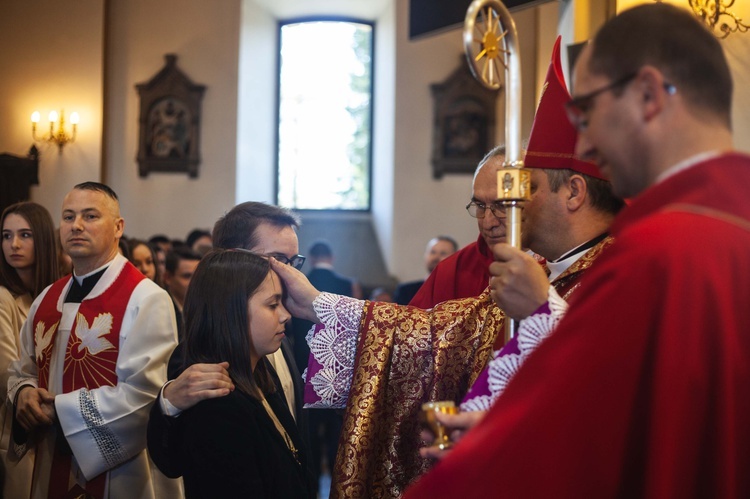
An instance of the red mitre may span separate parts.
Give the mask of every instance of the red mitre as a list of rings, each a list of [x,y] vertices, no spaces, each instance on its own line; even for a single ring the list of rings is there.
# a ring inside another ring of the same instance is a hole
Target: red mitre
[[[576,130],[569,121],[566,114],[565,105],[571,98],[566,86],[560,60],[560,49],[561,37],[558,36],[553,50],[552,57],[534,120],[524,161],[525,168],[569,169],[597,178],[605,180],[595,163],[581,160],[575,157],[575,148],[577,136]]]

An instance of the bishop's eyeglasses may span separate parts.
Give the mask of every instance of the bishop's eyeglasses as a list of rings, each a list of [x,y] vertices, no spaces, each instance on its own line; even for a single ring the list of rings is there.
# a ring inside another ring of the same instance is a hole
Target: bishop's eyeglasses
[[[489,209],[496,218],[504,218],[506,215],[506,209],[498,200],[489,205],[476,201],[472,200],[465,207],[470,216],[480,219],[484,218],[486,215],[486,211]]]

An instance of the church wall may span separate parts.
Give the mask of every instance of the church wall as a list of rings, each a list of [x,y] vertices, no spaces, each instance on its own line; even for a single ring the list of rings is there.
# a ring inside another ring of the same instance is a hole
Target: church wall
[[[207,3],[201,0],[129,0],[125,2],[111,2],[108,19],[109,39],[107,56],[108,64],[107,135],[106,175],[108,183],[119,193],[126,222],[126,235],[146,238],[156,233],[183,238],[194,227],[211,228],[218,217],[234,205],[236,170],[239,35],[240,29],[240,0],[232,0]],[[139,177],[137,163],[140,103],[135,85],[150,80],[164,65],[164,56],[167,52],[178,55],[177,67],[195,83],[207,86],[202,104],[199,179],[190,179],[187,174],[153,173],[144,178]]]
[[[85,180],[100,180],[103,85],[104,2],[100,0],[82,0],[74,2],[53,2],[45,0],[30,0],[26,1],[0,0],[0,115],[0,151],[18,155],[25,155],[33,143],[30,118],[33,111],[40,111],[41,119],[37,129],[39,136],[49,132],[48,114],[53,110],[59,112],[64,108],[66,121],[72,112],[79,112],[80,118],[76,142],[65,147],[61,156],[56,145],[38,144],[40,155],[39,177],[40,185],[31,188],[32,199],[47,207],[55,221],[59,220],[62,200],[69,187]],[[70,133],[72,128],[68,122],[65,129]]]

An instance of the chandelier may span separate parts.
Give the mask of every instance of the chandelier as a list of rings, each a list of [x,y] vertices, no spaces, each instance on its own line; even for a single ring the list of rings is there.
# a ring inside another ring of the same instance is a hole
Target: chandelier
[[[705,24],[714,32],[716,36],[722,39],[726,38],[730,34],[736,32],[746,33],[750,27],[742,22],[742,19],[728,10],[734,5],[735,0],[688,0],[690,6],[696,16],[700,17]]]

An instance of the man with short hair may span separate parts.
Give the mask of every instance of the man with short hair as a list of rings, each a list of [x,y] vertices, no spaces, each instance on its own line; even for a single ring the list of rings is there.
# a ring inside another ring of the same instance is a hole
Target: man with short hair
[[[493,245],[505,241],[506,234],[505,209],[497,203],[497,171],[504,166],[505,145],[500,145],[488,152],[478,165],[473,179],[471,200],[466,208],[470,215],[476,219],[480,234],[476,241],[457,251],[439,263],[433,270],[408,304],[419,308],[428,309],[441,302],[454,299],[479,296],[486,288],[490,277],[488,269],[494,259],[491,249]]]
[[[426,268],[428,277],[439,263],[454,253],[458,250],[458,244],[453,238],[444,235],[440,235],[431,239],[427,244],[424,255],[425,266]],[[393,301],[398,304],[407,305],[411,301],[422,286],[426,280],[423,279],[399,284],[396,288]]]
[[[165,385],[157,402],[151,412],[148,425],[148,449],[153,460],[167,476],[176,477],[183,475],[179,452],[180,431],[178,415],[202,400],[227,395],[234,387],[226,369],[226,363],[216,364],[194,364],[184,371],[170,370],[169,376],[172,380]],[[259,202],[245,202],[236,206],[217,221],[213,230],[213,246],[226,249],[237,248],[247,249],[261,255],[270,256],[279,261],[299,269],[305,263],[305,257],[298,254],[298,242],[296,230],[300,223],[299,218],[289,210]],[[285,337],[281,349],[266,357],[275,374],[278,388],[283,392],[291,413],[300,429],[300,435],[306,435],[306,414],[302,414],[303,382],[295,363],[290,344]],[[172,357],[181,358],[179,346]]]
[[[37,441],[32,497],[133,497],[154,498],[181,495],[181,484],[166,479],[151,467],[145,448],[145,429],[149,410],[166,376],[166,362],[177,340],[173,310],[166,292],[144,276],[117,252],[124,226],[116,194],[107,186],[96,182],[77,184],[64,198],[60,234],[63,248],[73,261],[73,274],[53,283],[35,300],[21,334],[21,358],[12,364],[8,395],[14,402],[14,450],[20,452]]]
[[[201,259],[200,255],[186,247],[178,247],[168,252],[166,256],[165,265],[165,271],[163,275],[163,279],[165,287],[173,301],[177,322],[178,333],[181,340],[184,332],[182,314],[186,293],[193,274]]]
[[[722,48],[716,38],[688,11],[663,3],[638,6],[608,21],[576,62],[574,96],[567,105],[572,123],[579,129],[578,154],[595,160],[612,181],[615,191],[633,200],[612,224],[613,243],[582,282],[578,296],[549,338],[534,352],[484,419],[463,438],[456,448],[408,493],[405,498],[504,495],[511,497],[634,497],[729,498],[750,496],[750,335],[750,263],[750,203],[746,200],[750,179],[750,157],[733,151],[730,122],[732,79]],[[511,305],[512,293],[503,286],[524,256],[508,246],[496,248],[501,261],[493,266],[493,292]],[[561,307],[550,307],[551,299],[535,297],[539,308],[527,319],[543,327],[559,319]]]

